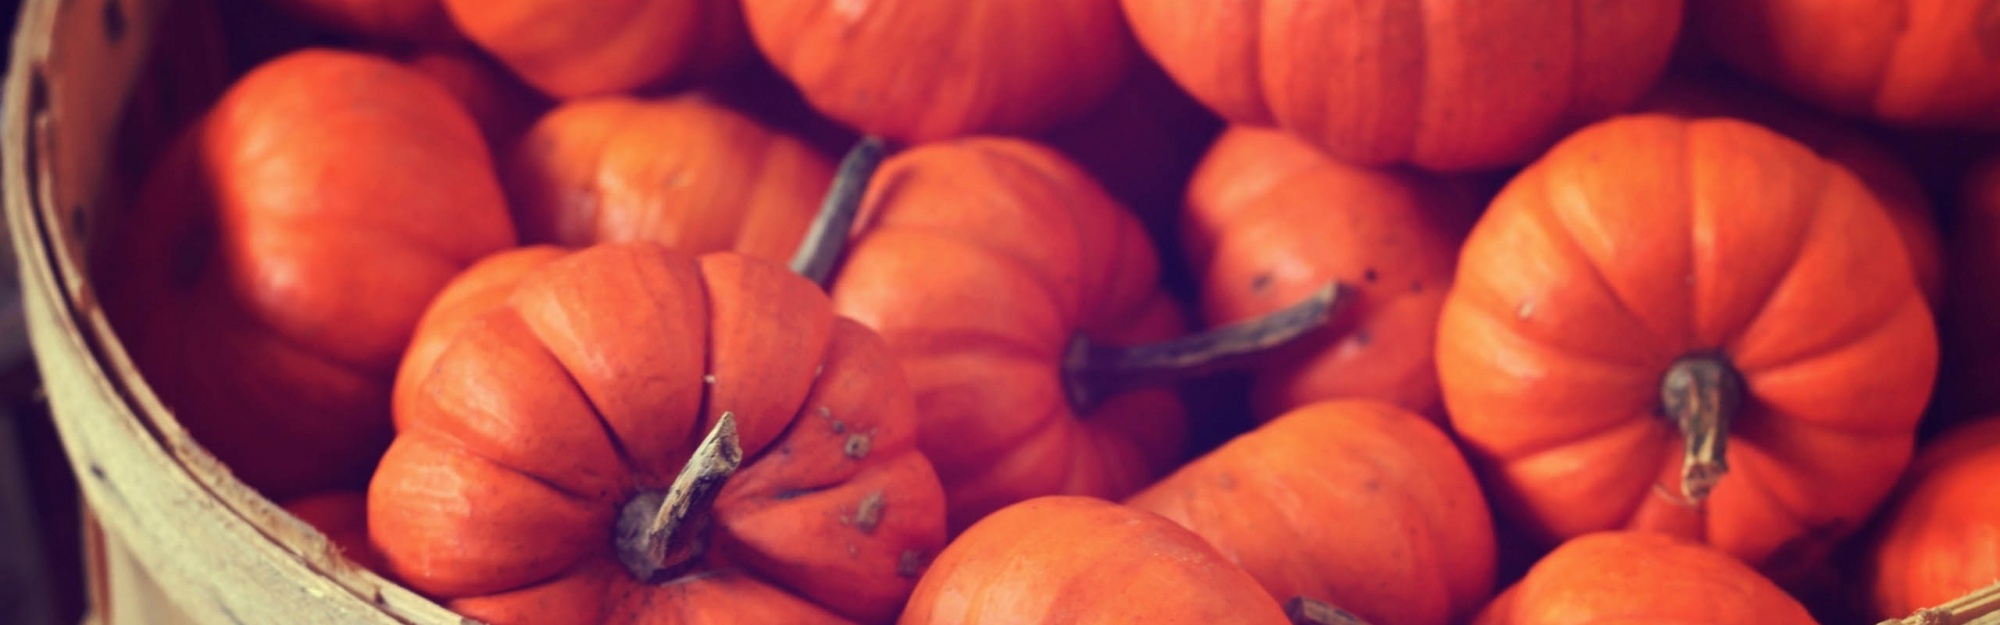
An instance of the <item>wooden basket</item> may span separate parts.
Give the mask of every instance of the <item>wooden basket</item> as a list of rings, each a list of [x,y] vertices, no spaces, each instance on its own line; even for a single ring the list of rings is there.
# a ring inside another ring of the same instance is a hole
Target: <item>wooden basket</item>
[[[27,0],[21,17],[5,87],[4,178],[6,221],[17,255],[30,339],[61,437],[97,532],[91,541],[96,623],[460,624],[469,620],[339,557],[321,534],[248,488],[193,440],[138,375],[85,280],[87,230],[115,199],[107,191],[124,179],[116,134],[169,8],[194,9],[210,0]],[[108,610],[105,601],[130,601]]]

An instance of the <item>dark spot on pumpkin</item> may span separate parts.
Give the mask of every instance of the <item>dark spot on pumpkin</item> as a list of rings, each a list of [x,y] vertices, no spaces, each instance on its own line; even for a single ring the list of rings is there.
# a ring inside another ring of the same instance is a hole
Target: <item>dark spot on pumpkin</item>
[[[187,225],[185,230],[176,238],[169,262],[169,281],[172,286],[180,290],[188,290],[198,283],[216,252],[219,227],[212,216],[204,216]]]
[[[872,534],[880,523],[886,504],[886,499],[883,491],[877,490],[867,493],[857,505],[852,517],[848,519],[849,523],[865,534]]]
[[[1272,283],[1274,279],[1272,275],[1268,273],[1262,273],[1253,277],[1250,287],[1253,294],[1262,294]]]
[[[1374,493],[1378,493],[1382,491],[1382,483],[1377,479],[1369,479],[1363,484],[1363,488],[1369,492]]]
[[[1424,288],[1423,284],[1419,281],[1412,281],[1409,288],[1411,293],[1421,293]]]
[[[1373,284],[1377,282],[1379,277],[1376,269],[1371,267],[1365,269],[1363,275],[1364,281],[1370,284]]]
[[[823,491],[825,488],[800,488],[796,489],[789,489],[780,491],[772,495],[772,499],[779,501],[786,501],[813,494]]]
[[[910,579],[918,578],[928,564],[923,554],[916,550],[903,550],[900,555],[896,571],[899,576]]]
[[[1547,63],[1544,59],[1536,58],[1531,63],[1531,69],[1536,72],[1540,72],[1545,71],[1547,67]]]
[[[1354,332],[1352,340],[1356,346],[1361,347],[1369,346],[1372,342],[1372,334],[1365,330],[1358,330]]]
[[[123,39],[127,29],[127,21],[123,11],[117,0],[107,0],[103,8],[102,22],[105,34],[108,41],[115,43]]]
[[[866,457],[872,444],[872,435],[857,433],[849,436],[844,445],[843,452],[847,457],[858,460]]]

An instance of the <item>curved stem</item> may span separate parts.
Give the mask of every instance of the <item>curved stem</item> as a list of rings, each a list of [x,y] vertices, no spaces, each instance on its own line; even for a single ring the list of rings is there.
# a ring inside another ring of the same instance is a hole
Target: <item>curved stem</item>
[[[701,559],[706,547],[702,534],[708,520],[708,511],[727,480],[740,466],[743,455],[733,414],[724,411],[666,492],[642,492],[625,505],[619,520],[617,546],[621,560],[636,579],[649,583],[672,579]]]
[[[1099,400],[1128,388],[1159,385],[1247,365],[1325,325],[1338,312],[1351,304],[1351,287],[1336,282],[1327,284],[1305,301],[1269,315],[1169,341],[1126,347],[1097,345],[1082,333],[1073,338],[1065,355],[1064,378],[1072,407],[1079,412],[1094,408]]]
[[[1674,362],[1661,381],[1660,389],[1663,412],[1681,431],[1686,443],[1681,480],[1681,494],[1691,503],[1700,504],[1727,471],[1726,446],[1730,424],[1741,408],[1744,390],[1741,375],[1722,355],[1689,355]]]
[[[1284,612],[1293,625],[1369,625],[1366,621],[1350,613],[1332,605],[1318,600],[1302,596],[1297,596],[1287,601],[1284,606]]]
[[[2000,581],[1972,592],[1939,606],[1919,610],[1907,618],[1881,621],[1878,625],[1968,625],[1979,622],[1992,622],[1981,618],[2000,615]]]
[[[832,183],[801,245],[789,265],[793,271],[824,288],[845,246],[851,228],[871,179],[885,157],[887,150],[882,139],[873,135],[862,138],[843,158]]]

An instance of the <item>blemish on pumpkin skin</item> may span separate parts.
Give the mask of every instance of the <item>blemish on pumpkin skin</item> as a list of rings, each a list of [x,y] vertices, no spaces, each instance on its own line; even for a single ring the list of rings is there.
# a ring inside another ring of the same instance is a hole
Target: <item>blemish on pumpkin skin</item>
[[[872,444],[872,435],[861,433],[850,434],[844,446],[843,452],[848,458],[859,460],[865,458],[869,451]]]
[[[1272,283],[1274,279],[1272,275],[1268,273],[1263,273],[1256,276],[1251,280],[1250,287],[1252,294],[1262,294]]]
[[[904,550],[900,555],[896,571],[899,576],[909,579],[914,579],[919,577],[925,567],[924,557],[922,553],[916,550]]]
[[[879,526],[886,504],[886,497],[882,491],[876,490],[865,495],[857,505],[854,514],[850,517],[843,517],[843,522],[857,528],[864,534],[871,534]]]
[[[1377,271],[1372,267],[1364,270],[1363,277],[1364,281],[1369,284],[1373,284],[1377,282],[1379,277]]]
[[[830,422],[833,433],[838,434],[845,433],[847,429],[845,424],[841,421],[833,417],[830,407],[822,405],[817,408],[816,412],[822,418]]]
[[[707,374],[703,376],[703,382],[709,385],[713,385],[717,383],[717,377],[712,374]]]

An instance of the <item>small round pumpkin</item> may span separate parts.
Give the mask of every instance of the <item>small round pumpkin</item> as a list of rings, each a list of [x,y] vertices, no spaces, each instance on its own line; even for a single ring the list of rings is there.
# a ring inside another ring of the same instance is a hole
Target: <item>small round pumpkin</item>
[[[568,101],[541,118],[519,141],[506,160],[506,184],[524,242],[580,247],[594,243],[648,240],[691,253],[731,250],[772,261],[788,260],[800,244],[833,177],[833,164],[803,141],[772,130],[699,94],[653,99],[612,96]]]
[[[1805,608],[1777,585],[1734,558],[1695,542],[1649,532],[1599,532],[1570,539],[1537,562],[1519,582],[1504,591],[1473,620],[1471,625],[1586,625],[1623,623],[1697,623],[1717,625],[1818,625]]]
[[[1728,64],[1802,99],[1839,113],[1910,126],[2000,129],[2000,5],[1987,0],[1689,0],[1689,30]]]
[[[1935,328],[1893,223],[1874,195],[1851,173],[1784,136],[1741,120],[1643,114],[1607,120],[1570,136],[1510,181],[1469,234],[1439,325],[1438,362],[1445,403],[1471,460],[1485,472],[1497,510],[1547,541],[1618,528],[1653,530],[1699,539],[1783,579],[1819,565],[1834,542],[1856,530],[1888,493],[1911,455],[1916,425],[1930,394],[1939,356]]]
[[[1331,279],[1356,286],[1354,309],[1328,329],[1306,340],[1307,346],[1274,358],[1261,368],[1253,387],[1253,412],[1260,421],[1318,400],[1369,397],[1442,419],[1434,356],[1437,317],[1455,269],[1459,245],[1479,206],[1472,189],[1456,180],[1405,170],[1362,167],[1333,160],[1300,139],[1280,131],[1239,126],[1227,130],[1213,145],[1189,183],[1181,232],[1183,248],[1201,288],[1201,306],[1207,323],[1220,326],[1264,315],[1295,303]]]
[[[1128,505],[1160,514],[1206,539],[1232,562],[1244,567],[1276,601],[1302,596],[1330,601],[1373,624],[1447,625],[1468,616],[1491,596],[1495,573],[1495,540],[1488,506],[1471,469],[1446,434],[1418,414],[1373,400],[1347,400],[1316,403],[1296,409],[1228,442],[1126,500]]]
[[[392,377],[421,313],[448,280],[480,257],[515,245],[515,233],[480,131],[450,94],[429,79],[384,57],[311,48],[272,60],[239,79],[152,173],[132,212],[101,246],[93,273],[107,313],[145,380],[190,434],[245,482],[275,500],[363,484],[391,435],[389,404]]]
[[[1896,498],[1891,501],[1868,545],[1863,571],[1873,613],[1880,618],[1901,618],[1923,608],[1941,605],[2000,580],[2000,478],[2000,418],[1988,416],[1955,428],[1926,444],[1911,466]]]
[[[441,0],[464,35],[500,60],[530,85],[557,99],[625,93],[719,73],[736,63],[748,48],[741,10],[736,0]]]
[[[970,625],[980,623],[1155,623],[1283,625],[1291,622],[1248,573],[1230,562],[1198,536],[1153,513],[1092,498],[1068,496],[1044,496],[1015,503],[980,520],[943,550],[919,583],[899,621],[901,625]]]
[[[744,0],[743,9],[756,44],[776,68],[794,83],[817,110],[864,132],[914,144],[976,134],[1034,134],[1079,115],[1105,100],[1120,82],[1136,52],[1115,0],[883,0],[868,2],[834,0]]]
[[[945,544],[943,493],[928,461],[914,447],[916,415],[900,368],[873,332],[834,315],[822,290],[781,265],[731,253],[691,256],[648,242],[599,245],[573,252],[536,245],[495,255],[466,271],[440,296],[418,333],[437,349],[411,350],[397,407],[397,433],[369,488],[369,528],[391,573],[463,614],[492,623],[608,623],[685,619],[703,622],[881,622],[895,617],[928,559]]]
[[[1188,427],[1182,403],[1171,391],[1157,389],[1111,392],[1078,403],[1066,360],[1080,345],[1129,346],[1178,336],[1184,326],[1178,308],[1157,286],[1158,262],[1140,224],[1072,163],[1047,147],[1019,139],[980,137],[920,146],[893,156],[878,169],[865,197],[844,260],[829,289],[836,311],[878,330],[909,372],[921,419],[918,444],[935,463],[950,500],[951,527],[959,529],[1000,507],[1036,496],[1066,494],[1121,498],[1149,483],[1179,457]]]
[[[1343,161],[1372,165],[1407,162],[1427,168],[1453,170],[1489,168],[1525,162],[1571,126],[1615,113],[1633,103],[1664,70],[1681,22],[1682,0],[1427,3],[1390,0],[1217,1],[1123,0],[1124,8],[1139,42],[1190,93],[1231,122],[1248,125],[1274,125],[1302,137]]]

